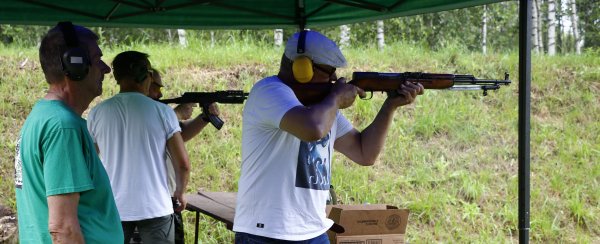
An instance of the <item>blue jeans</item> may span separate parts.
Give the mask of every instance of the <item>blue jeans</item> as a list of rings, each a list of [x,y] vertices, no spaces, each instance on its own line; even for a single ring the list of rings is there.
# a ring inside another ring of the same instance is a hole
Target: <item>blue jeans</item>
[[[327,233],[324,233],[321,235],[311,239],[302,241],[290,241],[274,239],[250,234],[239,232],[235,233],[235,244],[330,244]]]

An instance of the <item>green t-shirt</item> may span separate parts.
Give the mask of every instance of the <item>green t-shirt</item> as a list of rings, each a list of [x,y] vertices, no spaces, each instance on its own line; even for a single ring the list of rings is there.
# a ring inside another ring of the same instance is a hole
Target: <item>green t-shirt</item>
[[[17,142],[15,162],[15,177],[20,243],[52,243],[48,228],[48,211],[47,196],[77,192],[81,193],[78,205],[78,218],[86,243],[122,243],[124,238],[118,211],[116,207],[108,176],[99,158],[87,128],[86,121],[62,102],[55,100],[39,100],[34,106],[21,130]]]

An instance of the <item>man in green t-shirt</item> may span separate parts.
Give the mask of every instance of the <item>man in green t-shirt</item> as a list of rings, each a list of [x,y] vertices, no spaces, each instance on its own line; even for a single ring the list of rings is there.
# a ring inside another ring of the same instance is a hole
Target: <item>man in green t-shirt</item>
[[[81,116],[94,98],[102,94],[102,83],[105,74],[112,70],[101,60],[102,52],[96,42],[99,38],[88,29],[78,26],[74,26],[69,22],[61,22],[58,26],[49,31],[41,42],[40,51],[40,63],[49,86],[48,93],[34,105],[22,128],[17,141],[15,161],[15,179],[20,243],[120,243],[124,238],[118,213],[107,173],[100,160],[88,131],[86,121]]]

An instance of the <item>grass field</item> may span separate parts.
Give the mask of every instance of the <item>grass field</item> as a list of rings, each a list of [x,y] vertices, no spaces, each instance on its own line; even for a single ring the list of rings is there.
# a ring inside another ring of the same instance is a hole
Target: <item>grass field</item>
[[[412,71],[435,73],[472,74],[478,78],[502,79],[504,72],[510,72],[513,83],[484,97],[480,91],[441,91],[429,90],[413,104],[402,108],[397,112],[383,152],[374,167],[359,167],[340,154],[334,155],[332,177],[341,204],[383,203],[411,209],[406,241],[413,243],[517,243],[517,196],[518,55],[514,52],[485,54],[468,52],[454,44],[435,53],[418,46],[396,43],[380,51],[368,46],[347,48],[344,52],[350,64],[338,72],[338,76],[350,77],[353,71],[403,72]],[[585,53],[581,56],[533,56],[532,64],[531,129],[531,243],[600,243],[600,98],[600,56],[596,53]],[[266,44],[232,39],[214,46],[191,39],[188,49],[168,45],[148,44],[103,48],[105,60],[108,64],[117,53],[130,49],[149,53],[154,66],[166,72],[163,78],[166,98],[175,97],[186,91],[210,91],[228,89],[250,90],[252,85],[264,77],[276,74],[282,50]],[[3,203],[16,210],[13,178],[15,141],[22,125],[35,102],[45,95],[48,86],[43,78],[36,47],[0,46],[0,109],[1,177],[0,194]],[[191,181],[186,192],[192,193],[198,190],[236,192],[240,171],[241,155],[242,105],[220,105],[225,125],[221,132],[209,126],[198,136],[186,144],[192,163]],[[375,94],[373,100],[357,101],[354,106],[342,111],[359,130],[365,128],[375,116],[384,99],[383,95]],[[233,243],[233,235],[224,225],[208,217],[200,217],[200,243]],[[111,74],[104,80],[104,94],[91,103],[90,108],[119,91]],[[185,211],[188,244],[192,242],[194,214]]]

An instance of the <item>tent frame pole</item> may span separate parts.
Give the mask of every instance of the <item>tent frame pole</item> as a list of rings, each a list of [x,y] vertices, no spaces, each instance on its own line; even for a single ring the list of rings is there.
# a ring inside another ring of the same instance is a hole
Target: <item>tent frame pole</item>
[[[530,138],[531,78],[531,51],[532,21],[532,0],[520,0],[519,19],[519,88],[518,92],[519,96],[518,121],[518,191],[519,244],[529,244],[530,216]]]

